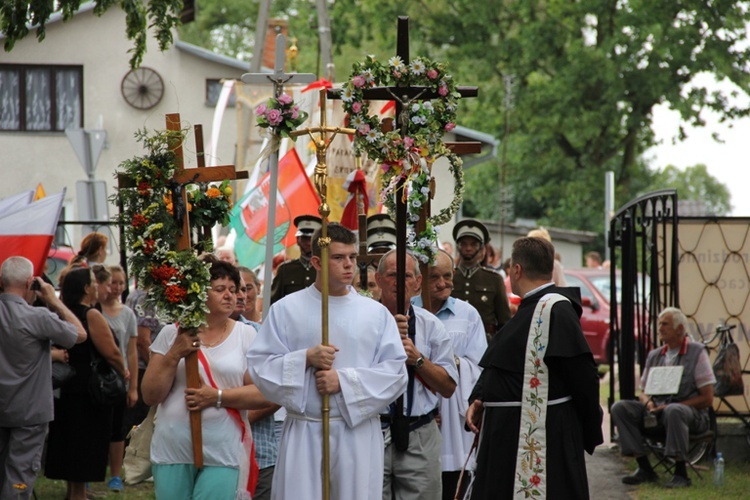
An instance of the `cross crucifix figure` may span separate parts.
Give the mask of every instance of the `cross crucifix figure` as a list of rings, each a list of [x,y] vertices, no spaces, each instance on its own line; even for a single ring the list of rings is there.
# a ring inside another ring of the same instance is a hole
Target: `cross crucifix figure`
[[[321,234],[318,244],[321,250],[321,264],[322,336],[322,345],[329,346],[328,331],[328,313],[329,283],[328,270],[329,258],[328,217],[331,209],[327,203],[327,169],[326,160],[327,150],[333,139],[339,133],[354,135],[357,130],[349,128],[327,126],[326,107],[326,89],[320,89],[320,126],[290,132],[292,137],[308,134],[312,140],[315,148],[317,161],[314,173],[314,184],[320,196],[319,212],[322,222]],[[321,407],[322,417],[323,439],[322,447],[323,453],[322,461],[323,465],[323,499],[328,500],[330,496],[330,415],[329,394],[323,394]],[[328,133],[332,134],[329,139]]]
[[[396,106],[395,114],[402,136],[406,134],[405,125],[408,120],[409,104],[415,100],[428,100],[440,97],[437,93],[426,87],[412,86],[397,86],[395,87],[374,87],[363,91],[364,98],[371,100],[395,100]],[[397,260],[397,302],[399,310],[405,306],[405,292],[404,279],[406,268],[406,247],[407,205],[402,196],[396,196],[396,218]],[[407,67],[410,61],[409,50],[408,16],[399,16],[398,21],[397,46],[397,54]],[[458,87],[457,91],[464,97],[475,97],[479,94],[477,87]],[[478,152],[476,143],[470,145],[470,149],[460,146],[453,145],[452,150],[457,154]],[[429,211],[423,210],[419,219],[423,229],[429,215]],[[340,98],[340,90],[329,90],[328,94],[329,98]],[[405,179],[401,179],[395,192],[403,192]],[[426,297],[425,305],[429,304],[429,297]],[[423,286],[423,298],[424,290],[429,287]],[[398,312],[404,314],[404,310]]]
[[[234,165],[210,167],[204,167],[203,153],[202,127],[196,131],[196,150],[198,151],[197,168],[184,168],[184,159],[181,140],[174,139],[170,147],[175,156],[174,162],[176,169],[172,180],[179,186],[182,206],[187,208],[187,192],[183,187],[188,184],[221,181],[227,179],[244,179],[248,177],[247,172],[236,171]],[[196,468],[203,468],[202,432],[201,427],[201,412],[193,410],[190,414],[191,433],[194,456],[194,464]],[[188,388],[198,388],[200,384],[197,352],[191,352],[185,359],[185,366]],[[191,248],[191,233],[189,219],[189,214],[186,209],[182,217],[182,230],[177,236],[177,251],[184,250]],[[179,137],[181,129],[180,114],[166,114],[166,129],[172,133],[171,137]],[[118,184],[120,188],[133,186],[133,180],[121,174],[118,178]],[[174,199],[175,208],[179,202]]]
[[[305,83],[312,83],[317,79],[316,75],[309,73],[285,73],[286,42],[284,35],[278,34],[276,38],[275,53],[275,65],[273,73],[246,73],[241,76],[242,83],[259,84],[272,84],[274,89],[274,97],[278,98],[282,93],[284,84]],[[268,161],[270,176],[269,204],[268,213],[267,230],[272,235],[275,229],[277,192],[278,186],[278,147],[280,139],[278,135],[273,134],[271,138],[272,144],[272,150]],[[267,236],[266,243],[265,265],[263,282],[267,284],[263,289],[263,303],[262,310],[264,320],[270,307],[272,272],[273,249],[274,243],[273,238]]]

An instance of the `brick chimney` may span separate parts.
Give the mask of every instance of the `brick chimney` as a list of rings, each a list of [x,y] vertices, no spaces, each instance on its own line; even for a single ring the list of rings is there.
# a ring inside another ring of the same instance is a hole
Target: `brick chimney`
[[[275,42],[277,34],[283,34],[288,39],[288,21],[283,19],[271,19],[269,21],[266,33],[264,49],[263,48],[262,66],[268,68],[273,69],[275,64]]]

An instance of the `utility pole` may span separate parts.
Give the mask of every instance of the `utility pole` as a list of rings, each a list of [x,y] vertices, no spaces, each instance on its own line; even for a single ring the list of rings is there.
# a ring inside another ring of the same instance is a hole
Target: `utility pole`
[[[250,66],[250,73],[260,73],[262,64],[265,41],[268,24],[271,0],[261,0],[260,2],[258,16],[256,21],[255,38],[253,55]]]
[[[330,19],[327,6],[327,0],[316,0],[318,19],[318,24],[319,46],[322,62],[322,68],[316,68],[319,75],[323,75],[330,81],[334,81],[334,68],[332,54],[332,39],[330,23]]]

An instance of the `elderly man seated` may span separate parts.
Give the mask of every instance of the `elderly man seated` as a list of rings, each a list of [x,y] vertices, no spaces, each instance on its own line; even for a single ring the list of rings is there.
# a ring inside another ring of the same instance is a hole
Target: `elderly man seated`
[[[648,460],[642,434],[644,427],[662,425],[666,432],[665,455],[675,459],[675,475],[664,485],[669,488],[689,487],[691,482],[687,475],[685,463],[690,433],[702,433],[709,429],[710,422],[708,410],[713,402],[715,378],[704,345],[688,340],[686,316],[678,309],[669,307],[663,310],[658,319],[658,333],[664,345],[649,352],[641,382],[641,394],[638,401],[622,400],[612,406],[611,415],[619,431],[619,439],[622,455],[636,457],[638,468],[635,473],[624,477],[622,481],[627,484],[638,484],[657,481],[657,475]],[[653,367],[681,366],[683,369],[676,394],[650,396],[646,390],[648,378]]]

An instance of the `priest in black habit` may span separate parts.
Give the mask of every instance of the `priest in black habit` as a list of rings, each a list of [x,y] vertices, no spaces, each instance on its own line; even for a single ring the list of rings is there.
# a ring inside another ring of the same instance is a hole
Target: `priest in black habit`
[[[595,363],[580,326],[580,289],[556,287],[552,281],[554,248],[547,240],[526,237],[514,242],[511,259],[510,276],[513,292],[523,298],[516,314],[492,339],[480,363],[483,371],[472,393],[466,423],[474,433],[480,433],[476,472],[470,499],[504,499],[515,497],[588,499],[589,495],[584,452],[593,453],[595,447],[603,442],[601,408],[599,404],[599,380]]]

